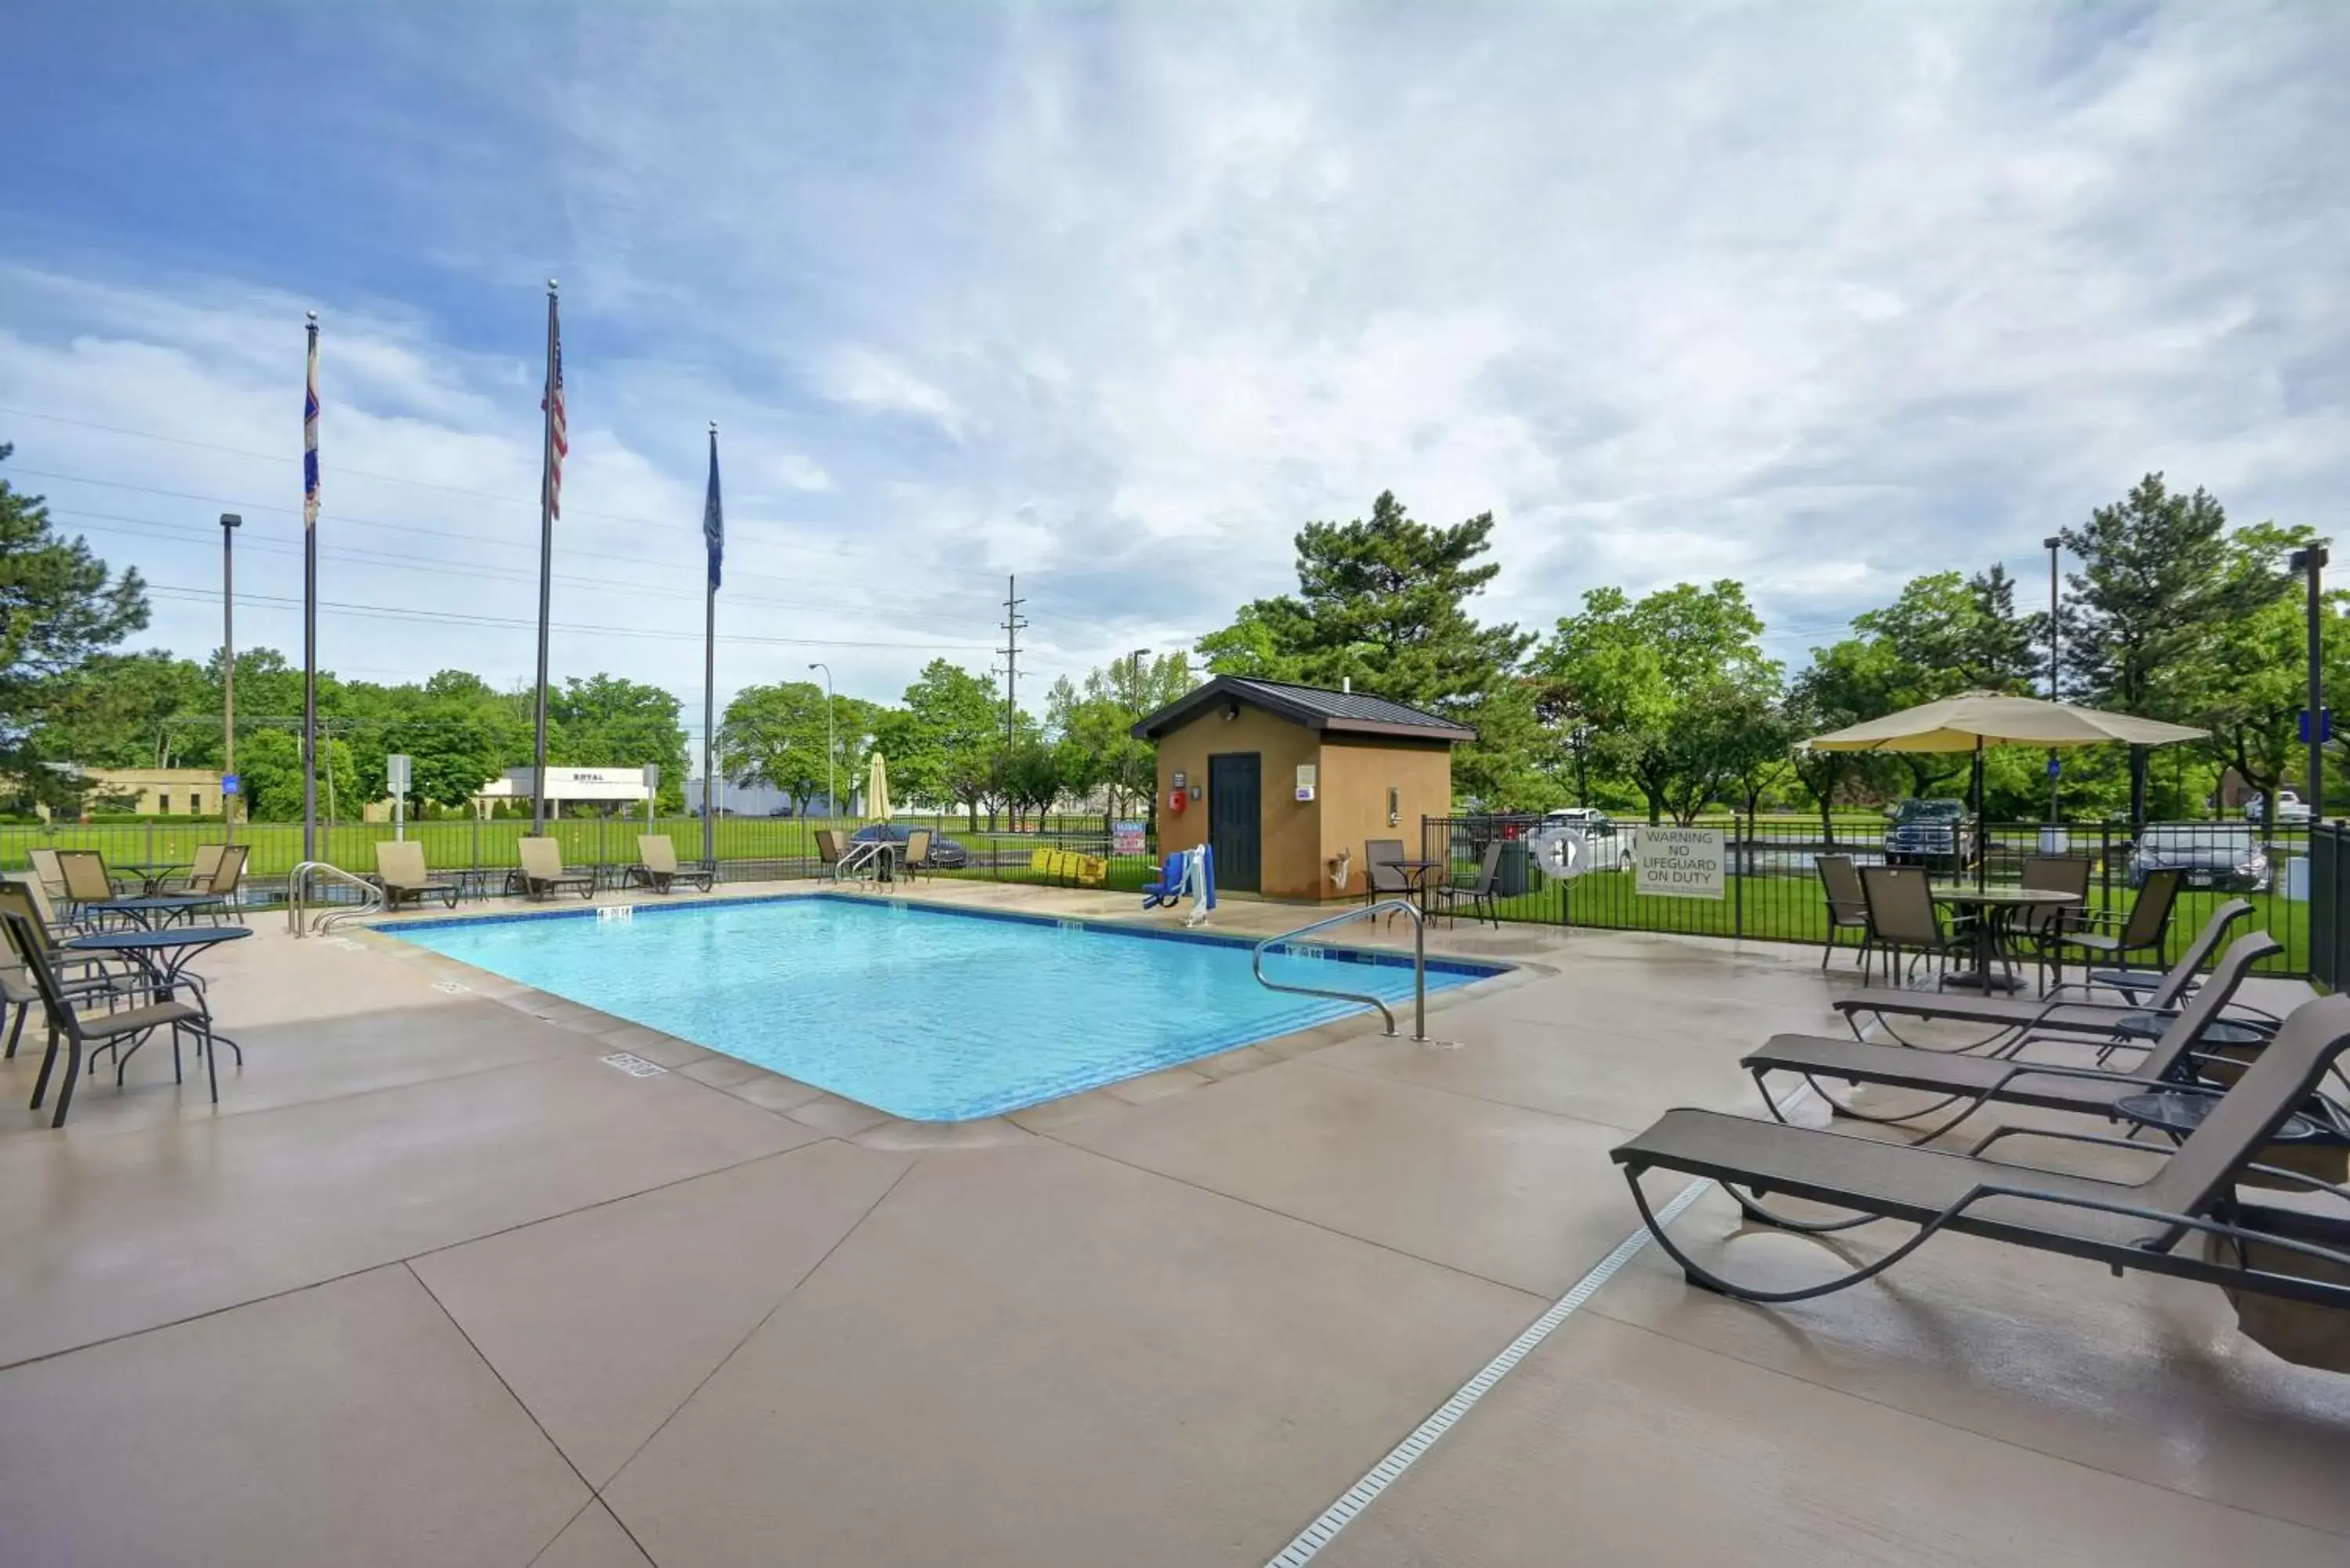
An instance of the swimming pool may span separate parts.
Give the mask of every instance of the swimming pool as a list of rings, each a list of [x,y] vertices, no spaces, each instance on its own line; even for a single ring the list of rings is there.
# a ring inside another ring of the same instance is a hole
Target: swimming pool
[[[1128,929],[1107,925],[817,895],[639,907],[627,919],[597,911],[384,924],[383,933],[913,1120],[957,1121],[1001,1114],[1359,1012],[1353,1005],[1270,992],[1253,981],[1246,939]],[[1269,954],[1266,973],[1279,980],[1409,999],[1412,979],[1409,960],[1340,949],[1328,957]],[[1501,966],[1430,960],[1427,983],[1431,992],[1501,972]]]

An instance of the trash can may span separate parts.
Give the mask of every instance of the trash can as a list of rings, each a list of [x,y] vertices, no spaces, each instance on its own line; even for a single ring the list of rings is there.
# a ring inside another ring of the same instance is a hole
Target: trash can
[[[1514,898],[1528,892],[1532,880],[1532,857],[1527,841],[1523,837],[1513,837],[1504,842],[1497,868],[1496,892],[1500,898]]]

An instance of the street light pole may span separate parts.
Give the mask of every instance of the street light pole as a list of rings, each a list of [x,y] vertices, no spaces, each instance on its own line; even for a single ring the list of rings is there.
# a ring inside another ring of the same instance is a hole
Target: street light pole
[[[235,530],[243,525],[240,514],[224,513],[219,516],[224,545],[223,606],[224,617],[223,670],[224,683],[224,782],[234,775],[234,687],[235,653],[233,610],[233,542]],[[234,809],[236,797],[223,792],[224,843],[234,843]]]
[[[2310,813],[2312,824],[2324,820],[2323,747],[2324,737],[2324,717],[2322,666],[2322,571],[2330,559],[2326,545],[2314,544],[2289,557],[2292,569],[2305,572],[2307,591],[2307,767]]]
[[[2060,691],[2059,562],[2062,536],[2049,536],[2043,541],[2049,553],[2049,585],[2050,701],[2061,701]],[[2048,756],[2050,801],[2049,822],[2052,827],[2060,822],[2060,763],[2053,748]]]
[[[828,665],[822,662],[812,662],[806,667],[812,670],[822,670],[825,675],[827,709],[827,820],[830,821],[837,815],[835,790],[835,760],[837,754],[834,726],[833,692],[833,677]]]

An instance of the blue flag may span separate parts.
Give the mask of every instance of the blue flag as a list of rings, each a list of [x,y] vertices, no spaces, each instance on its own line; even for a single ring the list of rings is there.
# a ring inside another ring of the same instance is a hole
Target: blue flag
[[[724,536],[715,427],[713,422],[710,436],[710,468],[702,528],[708,553],[708,587],[714,592],[721,585]]]

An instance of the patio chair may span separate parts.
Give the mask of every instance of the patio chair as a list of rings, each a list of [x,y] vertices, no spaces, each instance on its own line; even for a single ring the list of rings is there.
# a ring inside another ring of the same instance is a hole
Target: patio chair
[[[119,1048],[140,1040],[158,1029],[172,1031],[175,1082],[182,1081],[180,1040],[183,1032],[194,1033],[206,1065],[212,1103],[218,1104],[216,1060],[210,1019],[197,991],[197,1003],[171,1000],[86,1013],[77,1008],[75,995],[51,967],[41,936],[23,913],[0,913],[7,941],[41,999],[49,1028],[47,1045],[29,1107],[41,1108],[62,1046],[67,1052],[67,1064],[51,1124],[53,1128],[64,1126],[86,1056],[99,1048]]]
[[[917,876],[933,871],[929,857],[933,834],[930,829],[910,829],[903,850],[901,868],[910,876]]]
[[[1814,857],[1825,898],[1829,924],[1820,968],[1825,970],[1837,944],[1837,932],[1847,929],[1860,931],[1857,963],[1866,977],[1876,939],[1869,919],[1866,894],[1853,858],[1846,855],[1822,855]]]
[[[204,889],[217,871],[227,846],[219,844],[199,845],[192,854],[192,862],[185,874],[167,878],[158,886],[158,892],[169,894],[184,893]]]
[[[1367,906],[1398,898],[1409,898],[1414,890],[1410,877],[1399,863],[1405,858],[1403,841],[1396,839],[1366,840],[1364,862]]]
[[[2126,967],[2134,954],[2148,954],[2158,962],[2184,873],[2176,867],[2148,871],[2126,916],[2118,921],[2109,915],[2088,914],[2069,924],[2054,939],[2059,969],[2066,950],[2079,951],[2085,969],[2100,959]],[[2085,929],[2098,924],[2115,927],[2110,930]]]
[[[375,880],[384,892],[387,908],[396,909],[403,900],[421,903],[426,898],[437,898],[452,909],[457,905],[459,889],[456,883],[434,880],[431,876],[422,845],[415,841],[377,841],[373,846],[377,870]]]
[[[815,833],[818,859],[818,877],[838,880],[844,848],[838,830],[820,827]]]
[[[577,889],[584,899],[593,899],[597,880],[591,873],[566,873],[557,842],[550,836],[525,836],[517,839],[523,892],[534,899],[546,898],[566,888]]]
[[[2085,914],[2093,863],[2085,857],[2046,856],[2027,858],[2022,870],[2021,886],[2025,890],[2062,893],[2079,900],[2075,904],[2029,906],[2017,912],[2009,929],[2033,950],[2041,991],[2045,992],[2049,984],[2048,972],[2063,933]],[[2060,964],[2055,978],[2062,980]]]
[[[67,902],[77,910],[85,906],[107,902],[123,896],[116,881],[107,870],[102,855],[94,850],[78,849],[55,852],[62,875]]]
[[[2235,940],[2193,1000],[2168,1023],[2135,1067],[2121,1071],[2036,1063],[2018,1054],[2035,1038],[2026,1035],[1998,1054],[1983,1056],[1918,1050],[1902,1045],[1791,1033],[1776,1035],[1741,1063],[1753,1076],[1775,1118],[1783,1119],[1766,1083],[1771,1072],[1794,1073],[1814,1087],[1835,1115],[1882,1125],[1905,1126],[1959,1104],[1961,1108],[1917,1137],[1930,1142],[1991,1102],[2112,1116],[2117,1099],[2173,1085],[2191,1085],[2209,1077],[2201,1069],[2216,1062],[2223,1083],[2231,1082],[2242,1067],[2241,1058],[2208,1056],[2198,1051],[2206,1031],[2220,1016],[2255,962],[2283,949],[2266,933],[2251,933]],[[1896,1115],[1863,1113],[1826,1094],[1820,1079],[1899,1088],[1945,1096],[1923,1107]]]
[[[35,847],[28,850],[28,857],[32,869],[39,884],[52,900],[63,902],[68,897],[66,885],[58,850],[47,847]]]
[[[1831,1001],[1857,1036],[1864,1015],[1901,1039],[1893,1021],[1905,1018],[1985,1025],[1993,1032],[1958,1049],[1973,1050],[2026,1030],[2052,1031],[2101,1039],[2143,1037],[2158,1031],[2160,1019],[2177,1011],[2197,982],[2200,967],[2218,948],[2230,926],[2251,909],[2242,899],[2221,905],[2142,1002],[2119,1003],[2064,995],[2069,991],[2088,991],[2087,982],[2062,982],[2039,1000],[1875,988]],[[2238,1007],[2235,1012],[2266,1017],[2253,1010]]]
[[[2069,982],[2058,989],[2111,990],[2133,1005],[2146,1004],[2180,972],[2180,965],[2174,965],[2168,970],[2137,969],[2090,970],[2080,982]],[[2196,961],[2186,970],[2188,981],[2191,986],[2194,970],[2207,955],[2216,938],[2230,924],[2254,912],[2251,903],[2242,898],[2230,898],[2214,909],[2205,927],[2187,950]]]
[[[1439,910],[1451,918],[1463,903],[1475,911],[1482,909],[1497,929],[1500,926],[1497,909],[1496,889],[1503,841],[1498,836],[1487,842],[1475,872],[1468,877],[1456,877],[1435,889]]]
[[[2334,995],[2300,1007],[2232,1089],[2216,1096],[2203,1122],[2174,1149],[2105,1137],[2022,1127],[1998,1127],[1961,1154],[1691,1108],[1673,1109],[1640,1135],[1612,1150],[1653,1239],[1693,1285],[1765,1305],[1800,1302],[1846,1289],[1894,1267],[1942,1231],[2103,1263],[2210,1282],[2233,1292],[2350,1310],[2350,1223],[2308,1210],[2275,1211],[2240,1201],[2235,1188],[2249,1171],[2272,1176],[2346,1201],[2350,1191],[2258,1162],[2262,1149],[2308,1100],[2327,1070],[2350,1044],[2350,996]],[[1889,1218],[1917,1226],[1915,1233],[1882,1255],[1823,1283],[1777,1291],[1740,1283],[1696,1262],[1653,1213],[1639,1179],[1652,1169],[1717,1181],[1752,1220],[1800,1234],[1828,1235]],[[2002,1138],[2028,1137],[2116,1147],[2162,1158],[2152,1176],[2133,1184],[1990,1159],[1984,1151]],[[1762,1199],[1778,1194],[1845,1210],[1833,1220],[1797,1220],[1762,1207]]]
[[[206,896],[207,903],[189,906],[192,911],[209,909],[241,924],[244,923],[240,888],[243,871],[250,853],[248,846],[242,845],[225,846],[211,876],[204,883],[192,885],[191,891]]]
[[[715,877],[712,868],[705,865],[688,869],[680,867],[673,841],[664,835],[647,834],[638,837],[639,861],[626,871],[629,883],[649,887],[657,893],[668,894],[681,879],[706,893],[711,890]]]
[[[1880,950],[1887,955],[1887,976],[1897,983],[1914,973],[1919,961],[1934,961],[1938,988],[1947,974],[1950,958],[1968,954],[1974,939],[1970,926],[1946,929],[1932,897],[1927,873],[1921,868],[1876,865],[1861,867],[1861,879],[1870,924]],[[1906,952],[1910,962],[1906,977],[1900,963]]]

